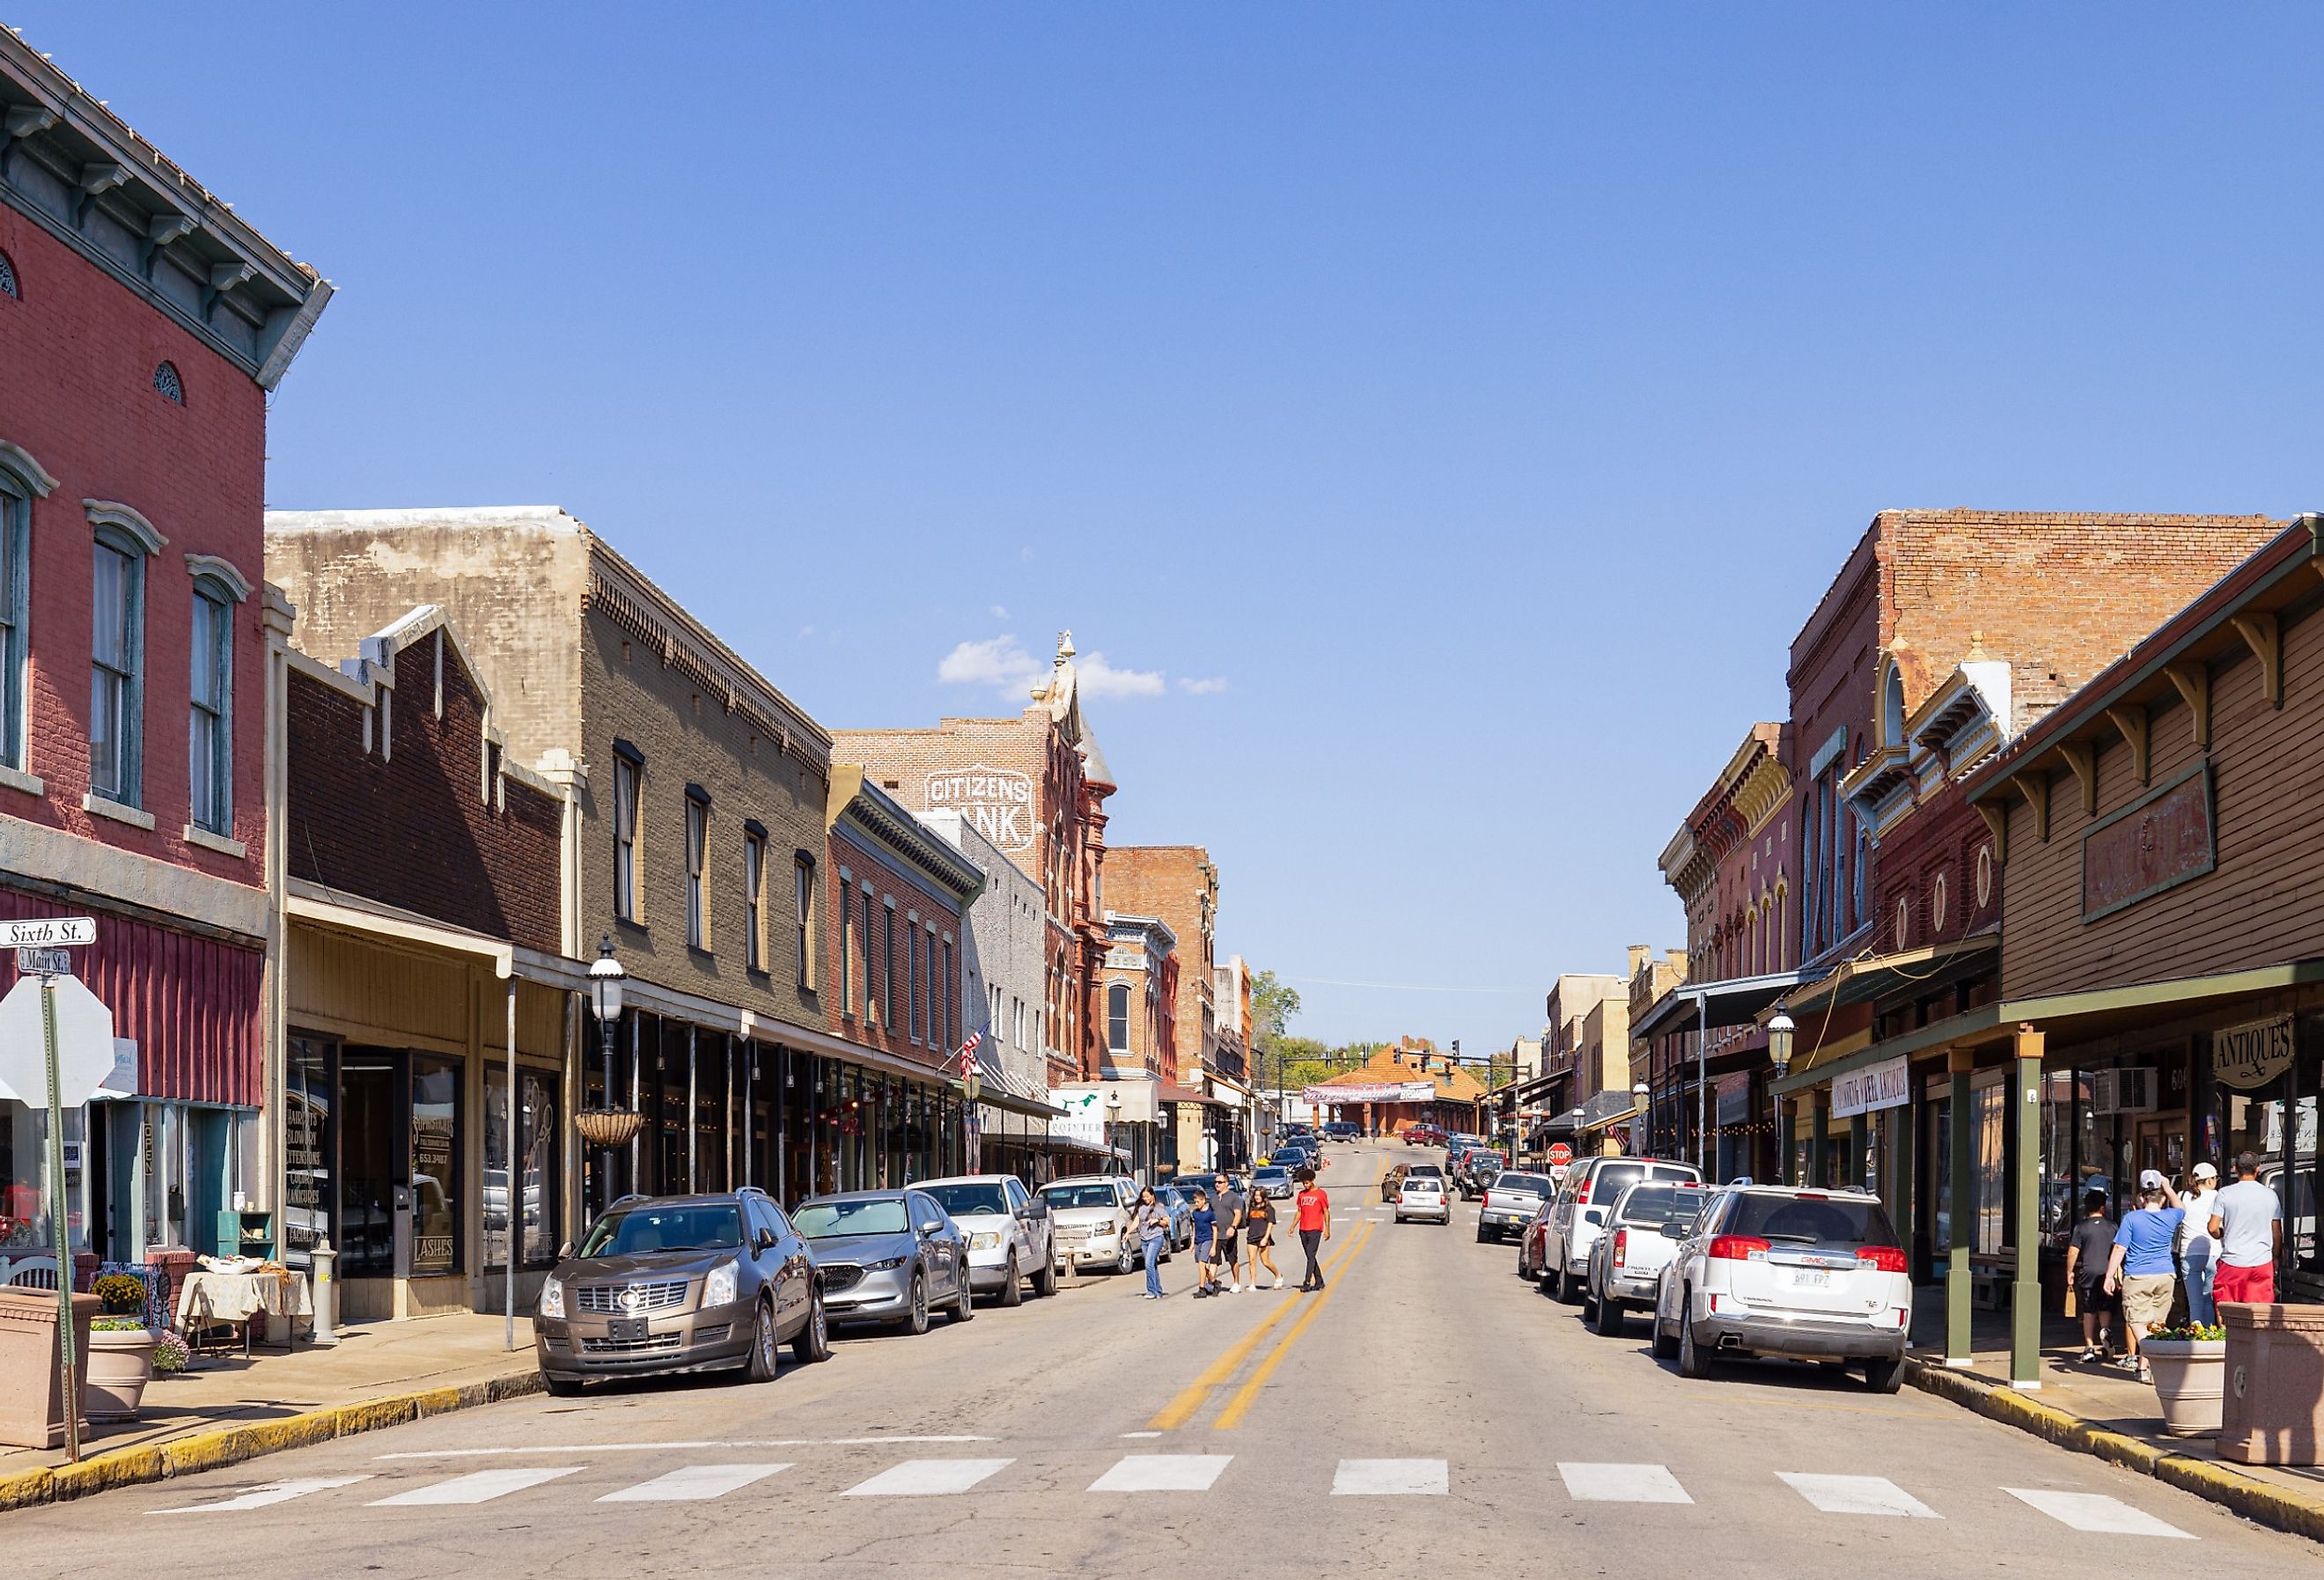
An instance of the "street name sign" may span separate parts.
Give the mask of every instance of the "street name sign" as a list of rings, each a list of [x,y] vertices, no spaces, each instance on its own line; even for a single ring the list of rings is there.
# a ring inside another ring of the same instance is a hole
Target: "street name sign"
[[[64,948],[19,947],[15,950],[15,967],[22,975],[69,975],[72,974],[72,957],[69,950]]]
[[[82,947],[96,943],[96,919],[85,917],[29,919],[0,921],[0,947],[20,948]]]

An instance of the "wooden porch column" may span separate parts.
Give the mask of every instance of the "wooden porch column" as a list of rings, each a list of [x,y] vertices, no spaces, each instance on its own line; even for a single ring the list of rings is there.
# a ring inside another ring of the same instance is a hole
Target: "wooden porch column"
[[[1964,1370],[1973,1365],[1970,1330],[1972,1298],[1969,1241],[1974,1216],[1973,1187],[1974,1168],[1970,1124],[1972,1051],[1956,1049],[1949,1054],[1950,1174],[1947,1290],[1946,1366]]]
[[[2039,1280],[2039,1210],[2041,1178],[2041,1091],[2044,1035],[2027,1022],[2017,1027],[2014,1053],[2014,1140],[2015,1146],[2014,1228],[2015,1265],[2012,1303],[2011,1386],[2024,1391],[2040,1388],[2041,1297]]]
[[[1785,1100],[1779,1096],[1776,1101],[1778,1114],[1775,1159],[1773,1178],[1779,1184],[1796,1183],[1790,1179],[1794,1142],[1794,1123],[1796,1115],[1796,1102]]]

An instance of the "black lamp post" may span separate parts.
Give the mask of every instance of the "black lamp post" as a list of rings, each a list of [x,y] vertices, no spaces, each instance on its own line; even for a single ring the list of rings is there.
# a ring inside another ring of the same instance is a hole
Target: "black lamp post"
[[[1769,1084],[1773,1115],[1772,1149],[1775,1154],[1775,1178],[1778,1183],[1785,1180],[1789,1165],[1781,1121],[1782,1097],[1774,1088],[1784,1076],[1792,1058],[1795,1027],[1790,1017],[1780,1010],[1767,1023],[1766,1030],[1773,1076]]]
[[[600,1025],[604,1083],[603,1105],[575,1114],[576,1127],[588,1142],[611,1150],[629,1143],[641,1128],[641,1115],[617,1104],[614,1087],[614,1037],[622,1012],[626,971],[616,958],[609,937],[601,937],[600,954],[588,969],[591,1012]]]

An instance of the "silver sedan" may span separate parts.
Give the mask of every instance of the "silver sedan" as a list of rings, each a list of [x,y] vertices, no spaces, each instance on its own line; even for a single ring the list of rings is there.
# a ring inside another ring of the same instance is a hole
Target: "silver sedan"
[[[934,1198],[917,1189],[843,1192],[808,1198],[791,1215],[796,1228],[816,1252],[829,1322],[835,1326],[880,1323],[916,1335],[927,1332],[932,1308],[942,1307],[953,1323],[966,1322],[973,1316],[966,1236]]]

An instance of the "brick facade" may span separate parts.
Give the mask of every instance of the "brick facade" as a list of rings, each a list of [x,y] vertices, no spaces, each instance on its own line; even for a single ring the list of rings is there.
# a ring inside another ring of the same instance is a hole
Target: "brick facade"
[[[1118,846],[1109,849],[1104,870],[1104,901],[1109,910],[1161,919],[1176,937],[1176,987],[1174,1001],[1175,1055],[1163,1077],[1175,1085],[1190,1086],[1215,1067],[1219,1039],[1219,1017],[1214,996],[1215,931],[1219,886],[1217,869],[1201,845]]]
[[[935,1072],[954,1057],[971,1023],[961,998],[967,904],[984,882],[980,868],[863,778],[861,765],[835,765],[824,885],[827,908],[822,931],[830,973],[823,993],[829,1029],[856,1045],[885,1053]]]

